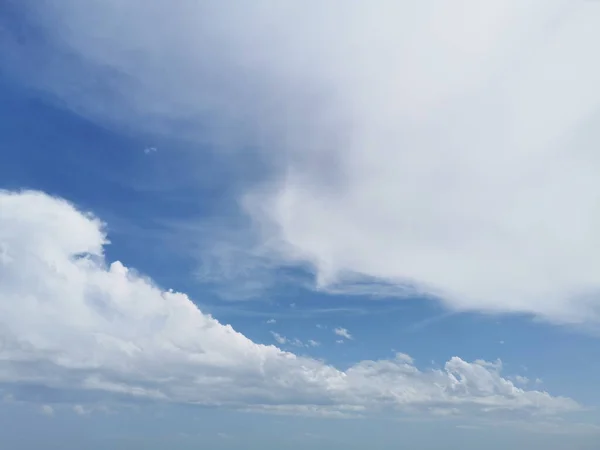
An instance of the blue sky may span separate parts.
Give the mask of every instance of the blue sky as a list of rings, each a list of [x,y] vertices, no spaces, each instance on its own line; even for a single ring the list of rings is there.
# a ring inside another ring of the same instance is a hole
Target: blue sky
[[[598,331],[600,287],[597,252],[600,196],[598,144],[599,65],[591,56],[600,28],[600,2],[461,2],[453,9],[433,0],[416,7],[408,2],[277,4],[269,1],[241,2],[236,8],[187,2],[90,1],[56,2],[5,2],[0,8],[0,181],[0,423],[0,444],[12,449],[139,448],[365,448],[503,448],[592,449],[600,439]]]

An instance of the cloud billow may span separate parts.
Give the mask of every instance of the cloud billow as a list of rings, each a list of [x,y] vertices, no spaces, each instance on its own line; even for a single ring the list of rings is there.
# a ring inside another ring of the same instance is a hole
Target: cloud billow
[[[118,262],[109,263],[103,256],[103,248],[107,241],[103,223],[92,215],[83,213],[67,202],[39,192],[2,192],[0,199],[0,382],[4,387],[30,385],[71,392],[70,398],[77,406],[79,393],[90,392],[136,399],[228,407],[243,410],[351,417],[384,411],[401,412],[410,410],[423,413],[448,409],[457,414],[472,414],[476,411],[557,414],[580,409],[579,404],[571,399],[517,387],[500,373],[501,364],[482,361],[467,362],[455,356],[440,370],[419,370],[408,355],[398,354],[395,359],[359,362],[344,371],[318,360],[283,351],[275,346],[255,343],[229,326],[202,312],[185,294],[162,290],[146,278]]]

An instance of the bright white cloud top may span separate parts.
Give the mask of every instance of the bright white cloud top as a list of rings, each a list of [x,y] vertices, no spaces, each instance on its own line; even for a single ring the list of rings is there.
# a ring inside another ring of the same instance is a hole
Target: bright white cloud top
[[[600,302],[600,207],[600,128],[597,124],[600,101],[600,59],[596,58],[600,32],[600,1],[537,0],[310,1],[306,2],[244,1],[225,7],[223,2],[159,1],[113,0],[71,1],[34,6],[40,22],[52,43],[82,58],[79,64],[56,60],[57,77],[51,76],[53,62],[48,62],[43,80],[31,80],[91,117],[206,140],[230,151],[239,143],[254,143],[273,172],[264,185],[248,187],[240,202],[255,224],[262,252],[278,263],[307,263],[315,269],[318,288],[378,294],[382,284],[356,286],[356,276],[378,280],[400,292],[408,285],[442,298],[452,309],[533,314],[557,322],[597,321]],[[101,95],[85,84],[86,77],[104,83]],[[64,76],[66,66],[79,82]],[[180,121],[192,127],[169,126]],[[80,76],[92,70],[94,77]]]
[[[150,281],[119,262],[107,263],[102,254],[107,241],[102,222],[89,214],[84,214],[68,203],[39,192],[0,192],[0,382],[5,386],[22,383],[75,392],[90,391],[115,394],[128,398],[223,406],[240,409],[339,416],[391,411],[470,413],[480,411],[510,410],[514,412],[555,414],[579,409],[579,404],[568,398],[552,396],[544,392],[519,388],[500,374],[501,364],[481,361],[467,362],[458,357],[451,358],[441,370],[419,370],[408,355],[400,354],[393,360],[361,361],[343,372],[323,362],[283,351],[274,346],[258,344],[199,310],[186,295],[160,289]]]
[[[336,328],[333,330],[335,334],[349,340],[353,339],[352,335],[350,333],[347,329],[339,327],[340,328]]]

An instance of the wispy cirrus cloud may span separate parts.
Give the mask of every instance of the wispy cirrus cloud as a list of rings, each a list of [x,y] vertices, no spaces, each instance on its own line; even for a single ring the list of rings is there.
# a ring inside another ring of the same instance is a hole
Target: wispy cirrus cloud
[[[320,342],[312,339],[309,339],[305,342],[297,338],[293,338],[291,339],[284,336],[279,333],[271,331],[272,336],[279,345],[290,345],[296,347],[316,347],[320,346]]]

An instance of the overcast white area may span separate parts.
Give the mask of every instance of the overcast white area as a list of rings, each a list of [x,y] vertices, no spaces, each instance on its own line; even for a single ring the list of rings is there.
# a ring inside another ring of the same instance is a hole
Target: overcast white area
[[[51,76],[51,62],[43,80],[29,80],[92,118],[167,133],[181,133],[228,153],[234,165],[238,143],[256,145],[270,170],[263,184],[249,185],[240,199],[241,208],[252,218],[259,241],[252,243],[277,264],[307,263],[314,269],[316,288],[352,292],[354,276],[367,277],[397,286],[414,285],[420,292],[441,297],[449,308],[459,310],[529,313],[558,323],[596,321],[600,304],[600,170],[599,83],[600,2],[571,0],[529,0],[311,1],[301,2],[257,1],[223,2],[112,0],[72,1],[35,3],[35,13],[56,46],[81,57],[81,63],[67,65],[77,79]],[[98,95],[86,85],[88,71],[105,89]],[[383,284],[360,285],[361,293],[376,294]],[[171,125],[179,120],[189,125],[182,128]]]
[[[393,359],[359,362],[342,371],[324,362],[281,350],[275,346],[258,344],[201,311],[185,294],[161,290],[150,281],[119,262],[107,262],[102,249],[107,242],[102,223],[90,214],[84,214],[65,201],[39,192],[0,192],[0,385],[10,392],[11,386],[35,386],[69,392],[75,412],[89,411],[75,401],[86,392],[115,394],[130,400],[137,399],[222,406],[245,410],[346,417],[382,412],[464,415],[505,411],[515,414],[556,415],[582,408],[574,400],[518,387],[501,374],[502,362],[466,361],[454,356],[440,369],[418,369],[410,356],[400,353]],[[41,409],[46,414],[55,413],[50,404]]]

